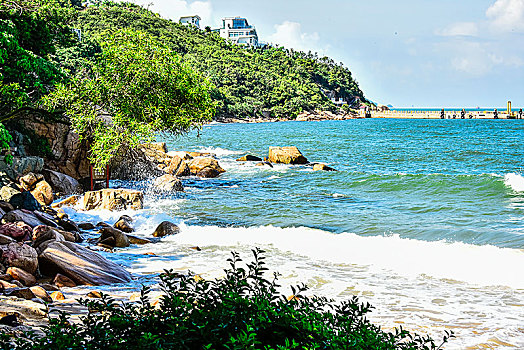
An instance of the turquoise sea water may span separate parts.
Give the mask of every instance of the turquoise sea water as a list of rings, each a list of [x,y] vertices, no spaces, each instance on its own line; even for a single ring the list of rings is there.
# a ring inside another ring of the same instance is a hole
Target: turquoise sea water
[[[111,185],[139,188],[146,192],[144,210],[125,212],[135,218],[136,235],[149,237],[160,221],[169,220],[181,225],[181,232],[153,245],[137,246],[106,256],[126,266],[136,277],[136,283],[122,288],[127,293],[141,283],[152,283],[155,276],[165,268],[195,272],[206,278],[220,277],[232,249],[248,260],[253,247],[265,248],[270,270],[280,272],[283,287],[306,282],[311,293],[340,300],[355,294],[375,306],[371,319],[387,329],[399,326],[438,337],[447,329],[455,330],[457,337],[446,349],[524,349],[524,122],[520,120],[430,120],[362,119],[363,120],[245,124],[210,124],[199,132],[176,138],[162,136],[170,150],[203,151],[215,153],[226,173],[215,179],[185,178],[185,193],[160,196],[150,189],[150,182],[126,183],[115,181]],[[267,157],[269,146],[297,146],[310,162],[325,162],[338,172],[313,172],[309,166],[276,165],[272,168],[234,160],[245,154]],[[98,212],[78,213],[70,210],[70,216],[78,220],[115,222],[122,213]]]
[[[219,155],[229,171],[216,180],[187,180],[189,201],[184,202],[178,212],[188,224],[211,225],[310,227],[336,233],[350,232],[365,236],[397,234],[402,237],[428,241],[443,240],[477,244],[490,244],[502,247],[524,248],[524,194],[516,192],[503,181],[506,174],[524,172],[524,123],[519,121],[381,120],[351,120],[341,121],[213,125],[204,127],[199,137],[192,135],[172,141],[169,149],[205,149],[212,151],[229,150]],[[311,172],[307,166],[265,168],[261,169],[251,164],[241,164],[233,160],[245,153],[266,157],[270,146],[296,145],[311,162],[324,162],[335,168],[338,172]]]

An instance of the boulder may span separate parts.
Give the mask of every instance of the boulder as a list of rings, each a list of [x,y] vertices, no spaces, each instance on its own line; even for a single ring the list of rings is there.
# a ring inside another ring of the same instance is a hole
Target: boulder
[[[53,227],[57,227],[57,224],[53,222],[51,217],[47,214],[41,212],[35,211],[34,212],[22,209],[20,210],[17,209],[9,212],[4,215],[1,220],[2,223],[17,222],[23,222],[28,225],[32,228],[43,224],[48,225]]]
[[[249,155],[246,155],[237,159],[236,161],[262,161],[262,158],[261,158],[251,155],[247,154]]]
[[[7,202],[9,202],[12,197],[17,194],[21,194],[20,190],[16,189],[14,185],[8,185],[6,186],[2,186],[0,189],[0,200]]]
[[[194,152],[187,152],[189,156],[194,157],[192,158],[201,157],[210,157],[215,158],[216,156],[216,154],[207,152],[196,152],[192,151]]]
[[[53,208],[60,208],[64,206],[75,206],[79,202],[82,197],[78,195],[74,195],[72,196],[67,198],[59,202],[55,203],[54,203],[50,206]]]
[[[30,287],[30,289],[36,297],[41,299],[44,301],[49,303],[53,301],[53,300],[48,293],[43,287],[39,286],[32,286],[34,287]]]
[[[70,195],[83,192],[82,186],[80,184],[77,180],[70,176],[53,170],[46,169],[42,172],[45,179],[55,191],[60,193],[60,195]]]
[[[202,178],[215,178],[219,176],[220,174],[221,173],[217,170],[212,168],[204,168],[195,175]]]
[[[130,243],[133,244],[141,245],[146,244],[152,243],[152,241],[148,239],[138,237],[130,235],[127,235],[128,238]]]
[[[167,152],[167,155],[171,157],[179,157],[183,160],[190,160],[194,158],[187,152],[183,151],[169,151],[171,152]]]
[[[28,225],[23,222],[19,221],[20,222],[11,222],[4,224],[0,225],[0,235],[6,236],[18,241],[24,241],[29,240],[32,234],[32,228]]]
[[[41,210],[41,204],[39,203],[31,192],[23,191],[25,192],[15,194],[10,198],[9,203],[16,209],[23,209],[31,211],[37,210]]]
[[[149,143],[141,144],[140,147],[146,150],[151,151],[157,151],[163,153],[167,153],[167,147],[165,142],[156,142],[154,143]]]
[[[57,230],[45,225],[41,225],[33,228],[33,242],[32,246],[39,251],[45,249],[45,247],[41,248],[42,243],[46,242],[57,241],[61,242],[66,240],[64,236],[59,232]]]
[[[53,280],[53,282],[58,288],[71,287],[75,287],[76,285],[76,283],[68,277],[59,273],[58,272]]]
[[[125,189],[102,189],[104,190],[86,192],[84,196],[83,206],[84,210],[104,209],[113,210],[120,210],[129,209],[138,210],[143,208],[143,194],[141,191]]]
[[[2,234],[0,234],[0,245],[4,245],[15,242],[15,240],[9,236],[6,236]]]
[[[52,292],[50,296],[51,297],[53,301],[60,301],[65,300],[65,298],[64,294],[60,291],[54,291],[56,292]]]
[[[76,284],[102,285],[131,282],[131,275],[124,269],[115,263],[108,260],[97,253],[74,243],[68,242],[52,242],[47,247],[39,256],[40,266],[43,273],[47,271],[57,271],[72,279]]]
[[[128,233],[134,232],[134,229],[132,225],[133,220],[130,216],[124,215],[119,218],[119,219],[114,225],[113,227],[123,232]]]
[[[315,163],[313,166],[313,171],[337,171],[334,168],[330,167],[325,164],[321,163]]]
[[[28,287],[32,286],[36,284],[36,278],[31,274],[20,268],[16,267],[9,267],[6,272],[8,274],[15,280],[19,281],[24,285]]]
[[[112,247],[124,248],[130,246],[130,241],[125,233],[115,228],[111,227],[104,227],[99,230],[100,236],[97,243],[104,245]]]
[[[18,267],[30,273],[30,274],[34,274],[38,267],[38,256],[36,250],[32,247],[28,245],[21,243],[11,243],[7,245],[0,246],[0,250],[2,250],[3,255],[2,257],[3,261],[7,266],[14,267]]]
[[[196,175],[200,173],[204,175],[208,175],[211,177],[215,177],[226,171],[222,168],[221,168],[217,160],[213,158],[207,157],[201,157],[193,159],[191,162],[190,160],[189,167],[192,175]],[[213,171],[202,171],[207,168]]]
[[[16,179],[30,172],[38,173],[42,170],[44,162],[43,158],[37,157],[21,157],[15,156],[12,160],[12,164],[5,164],[4,157],[0,157],[0,172],[4,173],[12,179]]]
[[[53,192],[53,190],[47,181],[43,180],[36,184],[36,186],[31,192],[31,193],[38,202],[42,205],[47,205],[45,206],[51,205],[54,199]]]
[[[188,165],[183,159],[178,156],[174,156],[173,158],[172,156],[170,163],[164,170],[167,174],[178,176],[189,176],[191,173],[190,169]]]
[[[161,176],[164,172],[157,168],[157,164],[149,157],[148,157],[143,149],[139,149],[121,148],[111,161],[110,165],[112,177],[124,180],[144,180],[149,178]],[[168,160],[167,164],[169,164]]]
[[[14,206],[8,202],[2,201],[0,201],[0,209],[5,213],[6,213],[10,211],[15,210]]]
[[[273,163],[294,164],[307,164],[308,160],[304,157],[297,147],[292,146],[290,147],[269,147],[269,153],[268,160]]]
[[[10,283],[4,280],[0,280],[0,289],[18,288],[19,286],[19,285],[12,283]],[[18,282],[17,280],[16,282]]]
[[[163,221],[163,222],[159,224],[153,233],[154,238],[155,237],[163,237],[168,235],[172,235],[176,234],[180,232],[180,230],[178,226],[168,221]]]
[[[270,162],[264,161],[262,162],[258,162],[260,163],[255,164],[255,166],[268,166],[272,168],[273,168],[273,166]]]
[[[32,292],[30,288],[12,288],[8,289],[4,289],[4,295],[8,296],[12,296],[23,299],[30,300],[34,298],[35,298],[35,296],[33,292]]]
[[[43,175],[30,172],[19,179],[19,182],[22,188],[26,191],[31,191],[36,187],[37,183],[44,179]]]
[[[78,223],[78,227],[82,230],[92,230],[96,228],[94,224],[88,222],[84,222],[82,223]]]
[[[182,183],[178,178],[173,175],[167,174],[166,174],[154,180],[154,187],[159,190],[162,191],[170,192],[177,191],[184,191],[184,189]]]

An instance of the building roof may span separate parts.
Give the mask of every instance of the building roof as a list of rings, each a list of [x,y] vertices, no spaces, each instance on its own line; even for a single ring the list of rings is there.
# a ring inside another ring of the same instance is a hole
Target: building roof
[[[194,15],[190,16],[183,16],[179,18],[181,19],[192,18],[196,18],[195,17],[199,19],[200,21],[201,19],[201,17],[197,15]]]

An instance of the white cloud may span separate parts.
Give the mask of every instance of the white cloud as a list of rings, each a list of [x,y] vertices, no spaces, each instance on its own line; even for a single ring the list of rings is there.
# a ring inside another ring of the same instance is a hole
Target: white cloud
[[[291,48],[304,51],[320,51],[316,48],[321,36],[317,32],[309,33],[302,32],[301,24],[297,22],[285,21],[281,24],[274,25],[275,33],[268,37],[268,40],[274,44],[278,44],[287,48]]]
[[[446,28],[436,31],[436,34],[442,36],[476,36],[478,33],[478,25],[473,22],[458,22],[460,23],[455,23],[451,25]]]
[[[524,31],[524,0],[496,0],[494,4],[487,9],[486,15],[494,29],[505,32],[516,31]]]
[[[155,12],[159,13],[164,17],[176,21],[178,21],[181,16],[194,15],[198,15],[202,18],[201,27],[202,24],[207,25],[212,23],[212,5],[210,1],[196,1],[174,0],[126,0],[146,7]]]

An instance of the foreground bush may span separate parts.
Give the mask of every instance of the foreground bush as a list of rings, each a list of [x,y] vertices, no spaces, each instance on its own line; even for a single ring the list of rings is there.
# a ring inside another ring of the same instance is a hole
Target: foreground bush
[[[265,271],[263,251],[253,250],[254,260],[244,268],[237,265],[242,261],[235,252],[229,260],[231,268],[226,270],[225,278],[209,281],[178,275],[169,270],[161,276],[161,287],[164,293],[158,308],[153,307],[148,296],[149,288],[143,288],[140,303],[119,303],[107,296],[95,301],[82,300],[81,303],[89,308],[90,312],[79,324],[70,323],[66,314],[62,313],[59,317],[51,319],[43,337],[38,337],[30,333],[14,339],[5,333],[1,335],[0,344],[3,349],[222,349],[440,349],[453,334],[447,331],[442,343],[437,346],[431,338],[417,335],[401,329],[391,333],[382,330],[368,321],[365,316],[372,308],[369,304],[361,304],[356,297],[337,305],[325,298],[301,296],[306,287],[292,288],[294,295],[290,300],[277,291],[276,276],[272,281],[264,278]]]

